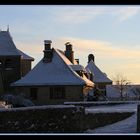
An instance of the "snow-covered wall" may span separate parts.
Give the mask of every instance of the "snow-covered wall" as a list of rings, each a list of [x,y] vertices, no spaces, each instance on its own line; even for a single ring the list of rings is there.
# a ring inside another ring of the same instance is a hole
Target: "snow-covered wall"
[[[82,107],[77,107],[70,105],[50,105],[46,106],[38,106],[26,107],[16,108],[4,109],[0,109],[0,133],[51,133],[55,132],[57,133],[62,132],[60,133],[67,132],[81,132],[82,128],[81,124],[78,122],[82,122],[82,117],[84,114],[84,108]]]
[[[6,109],[1,109],[0,112],[0,133],[81,133],[87,130],[88,129],[92,129],[101,126],[107,125],[126,118],[133,114],[133,112],[118,112],[110,113],[106,112],[102,113],[85,113],[85,111],[84,107],[69,105],[51,105],[47,106],[37,106],[16,108]]]

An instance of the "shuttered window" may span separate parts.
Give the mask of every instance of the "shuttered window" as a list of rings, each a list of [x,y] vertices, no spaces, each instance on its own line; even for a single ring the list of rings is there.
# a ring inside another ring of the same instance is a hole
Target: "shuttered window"
[[[51,87],[50,90],[50,99],[65,99],[65,88],[63,87]]]

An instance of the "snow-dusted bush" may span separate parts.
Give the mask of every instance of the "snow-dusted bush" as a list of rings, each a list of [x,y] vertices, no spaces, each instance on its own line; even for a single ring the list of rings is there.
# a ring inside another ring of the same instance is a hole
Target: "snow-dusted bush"
[[[4,95],[3,95],[2,99],[8,103],[9,104],[11,104],[16,107],[19,106],[27,107],[30,106],[34,106],[34,104],[32,103],[33,102],[28,99],[25,99],[23,96],[19,95],[6,94]]]

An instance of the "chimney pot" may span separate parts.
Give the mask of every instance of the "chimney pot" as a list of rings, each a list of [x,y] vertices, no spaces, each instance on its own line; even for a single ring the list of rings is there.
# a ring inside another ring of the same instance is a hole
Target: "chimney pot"
[[[65,43],[66,47],[65,55],[71,62],[72,63],[74,64],[74,53],[72,48],[72,44],[69,42],[67,42]]]
[[[95,59],[95,58],[93,54],[89,54],[88,57],[88,64],[92,59],[94,63]]]
[[[53,42],[50,40],[44,40],[44,44],[51,44]]]
[[[51,45],[52,41],[50,40],[44,40],[44,42],[45,48],[43,52],[44,52],[44,56],[43,61],[44,62],[48,63],[52,61],[53,53],[53,49],[51,49]]]

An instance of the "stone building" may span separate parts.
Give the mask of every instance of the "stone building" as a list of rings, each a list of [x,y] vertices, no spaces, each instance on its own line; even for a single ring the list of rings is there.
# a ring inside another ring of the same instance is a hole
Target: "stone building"
[[[78,63],[74,58],[74,54],[73,47],[68,41],[66,44],[66,49],[64,52],[60,50],[51,47],[51,40],[45,40],[44,43],[45,47],[43,53],[44,51],[44,56],[36,66],[27,74],[24,77],[17,81],[11,84],[11,86],[15,87],[16,92],[24,94],[27,98],[31,99],[36,105],[51,104],[62,104],[63,102],[70,101],[83,101],[85,96],[87,96],[88,92],[93,89],[94,85],[94,83],[87,78],[86,75],[86,71],[83,66]]]
[[[99,93],[103,93],[103,95],[106,95],[106,85],[110,85],[112,84],[112,80],[109,79],[106,74],[101,71],[96,65],[95,62],[95,58],[93,54],[89,54],[88,59],[88,64],[85,69],[86,69],[89,74],[92,75],[91,78],[91,79],[94,83],[96,88],[97,89],[101,92]]]
[[[21,51],[17,49],[11,36],[9,30],[5,31],[0,31],[0,93],[5,93],[11,91],[10,86],[9,87],[10,83],[11,83],[16,81],[26,74],[31,70],[31,63],[34,59],[31,57],[25,54]],[[26,64],[26,68],[25,66]]]

